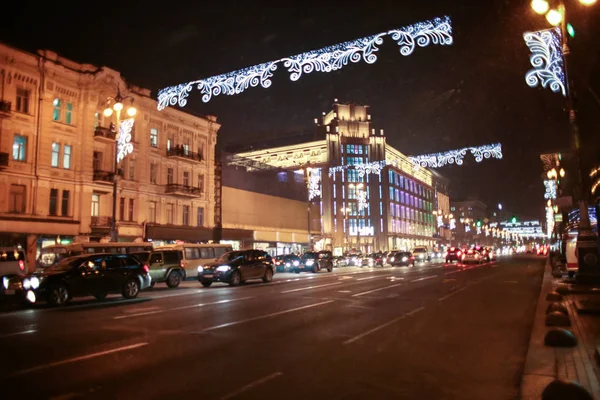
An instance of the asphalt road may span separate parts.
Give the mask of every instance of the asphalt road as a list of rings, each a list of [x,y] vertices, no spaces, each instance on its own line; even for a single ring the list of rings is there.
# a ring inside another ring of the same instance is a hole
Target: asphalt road
[[[116,296],[104,302],[82,300],[58,309],[43,307],[0,314],[0,384],[2,398],[43,399],[346,399],[516,399],[532,324],[532,319],[540,287],[543,260],[534,257],[500,258],[498,262],[468,267],[430,263],[412,268],[340,268],[331,273],[276,274],[272,284],[252,283],[234,288],[218,284],[204,290],[197,282],[187,282],[179,289],[168,289],[162,285],[141,294],[139,300],[125,301]]]

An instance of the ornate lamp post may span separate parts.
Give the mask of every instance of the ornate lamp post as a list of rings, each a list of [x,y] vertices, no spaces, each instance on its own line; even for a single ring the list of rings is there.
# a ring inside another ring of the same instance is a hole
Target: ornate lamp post
[[[131,130],[133,126],[133,118],[137,112],[136,108],[132,106],[135,99],[131,96],[122,97],[119,88],[116,97],[108,97],[106,103],[106,107],[103,113],[105,117],[110,117],[115,113],[115,129],[116,133],[115,140],[115,154],[114,165],[113,186],[111,231],[110,229],[111,242],[118,242],[118,231],[116,219],[117,196],[119,168],[119,164],[122,159],[133,151],[133,145],[130,143],[131,139]],[[121,113],[124,107],[123,102],[127,100],[130,101],[130,105],[125,112],[129,118],[121,122]]]

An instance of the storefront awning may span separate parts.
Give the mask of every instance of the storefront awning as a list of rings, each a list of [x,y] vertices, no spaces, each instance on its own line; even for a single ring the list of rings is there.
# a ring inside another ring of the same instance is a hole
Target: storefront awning
[[[211,228],[197,227],[174,226],[152,225],[146,225],[145,238],[155,240],[180,240],[188,242],[205,242],[213,239],[213,231]]]

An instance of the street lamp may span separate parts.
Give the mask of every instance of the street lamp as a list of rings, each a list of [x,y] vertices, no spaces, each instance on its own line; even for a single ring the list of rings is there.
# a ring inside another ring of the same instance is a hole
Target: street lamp
[[[119,88],[116,96],[107,98],[106,103],[106,107],[103,112],[104,116],[111,117],[114,112],[116,119],[115,128],[116,132],[115,139],[115,154],[114,163],[113,186],[112,211],[112,217],[110,234],[111,238],[111,242],[118,242],[118,231],[116,219],[117,196],[118,182],[118,171],[120,160],[132,151],[132,147],[129,143],[131,138],[130,134],[133,123],[133,118],[137,112],[136,108],[132,106],[135,99],[131,96],[122,97]],[[123,102],[127,100],[130,101],[130,106],[126,109],[126,114],[131,118],[131,122],[126,125],[130,131],[121,133],[121,113],[124,107]]]

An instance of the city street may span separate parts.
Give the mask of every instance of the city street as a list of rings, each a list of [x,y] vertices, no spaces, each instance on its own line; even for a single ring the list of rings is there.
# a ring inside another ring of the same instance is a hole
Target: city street
[[[433,262],[411,268],[338,268],[332,273],[277,274],[271,284],[253,283],[233,288],[218,283],[207,289],[192,281],[173,291],[160,284],[131,302],[114,296],[103,302],[82,300],[56,310],[44,306],[0,314],[0,383],[7,397],[67,399],[89,398],[166,399],[200,398],[205,399],[412,399],[505,399],[516,398],[540,287],[543,259],[531,256],[499,258],[498,262],[466,267]]]

